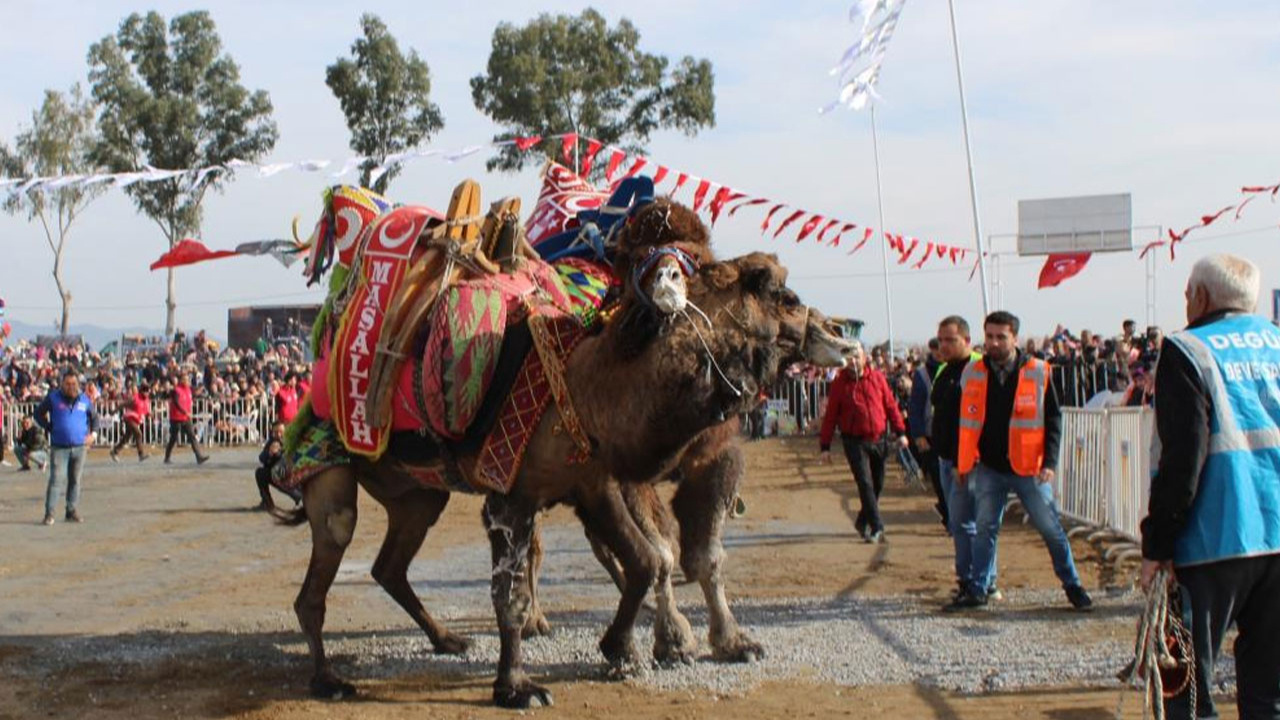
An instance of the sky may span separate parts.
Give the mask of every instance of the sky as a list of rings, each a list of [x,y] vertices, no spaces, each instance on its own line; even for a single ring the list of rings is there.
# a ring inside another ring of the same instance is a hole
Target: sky
[[[1049,333],[1057,325],[1117,334],[1124,318],[1147,322],[1147,266],[1134,252],[1096,255],[1081,274],[1052,289],[1035,289],[1042,259],[1012,256],[1019,199],[1130,192],[1140,240],[1154,239],[1158,226],[1180,228],[1240,199],[1240,186],[1280,183],[1280,95],[1274,80],[1280,73],[1280,4],[1272,2],[956,1],[982,236],[1002,256],[993,305],[1021,316],[1024,336]],[[535,4],[498,0],[467,4],[266,0],[142,5],[108,0],[32,3],[1,0],[0,66],[11,69],[0,87],[0,138],[12,144],[49,88],[64,90],[87,79],[87,47],[115,30],[127,14],[155,9],[167,16],[208,8],[247,88],[268,91],[281,137],[266,163],[322,158],[340,161],[351,154],[342,113],[323,80],[325,66],[349,52],[362,11],[378,13],[404,48],[415,48],[431,67],[433,97],[447,124],[428,146],[448,151],[487,141],[499,130],[472,104],[468,79],[484,70],[493,30],[499,22],[523,23],[539,12],[578,13],[588,4],[547,0]],[[645,52],[710,59],[715,71],[716,125],[691,138],[676,132],[658,133],[647,147],[652,160],[758,195],[867,226],[879,226],[870,113],[845,110],[819,115],[838,89],[827,71],[857,36],[847,17],[850,2],[689,0],[654,0],[646,3],[592,2],[612,23],[625,16],[638,27]],[[976,246],[947,5],[939,0],[910,0],[883,65],[877,111],[886,229],[955,246]],[[72,322],[107,326],[164,326],[165,273],[146,269],[165,248],[160,229],[115,188],[92,204],[71,231],[65,272],[73,297]],[[778,253],[802,299],[826,313],[865,320],[864,337],[879,342],[889,334],[881,251],[874,242],[855,255],[812,243],[761,237],[759,209],[719,221],[712,235],[722,257],[761,249]],[[283,173],[269,178],[243,176],[206,201],[202,240],[213,249],[251,240],[287,236],[295,216],[306,233],[318,215],[326,174]],[[287,271],[269,258],[233,258],[178,270],[178,325],[224,338],[228,306],[320,301],[320,291],[306,289],[297,266]],[[1155,264],[1155,322],[1169,329],[1184,325],[1182,291],[1194,260],[1216,251],[1242,254],[1262,267],[1263,312],[1269,316],[1271,289],[1280,285],[1280,210],[1261,200],[1250,205],[1238,222],[1220,222]],[[895,339],[918,342],[931,335],[940,317],[958,311],[976,325],[982,313],[981,284],[965,269],[935,262],[917,271],[891,261],[888,283]],[[0,290],[10,318],[50,328],[59,313],[50,252],[39,227],[21,216],[0,215]],[[481,182],[486,202],[518,194],[531,209],[539,189],[538,173],[487,174],[482,153],[452,164],[430,159],[409,165],[388,191],[394,200],[444,208],[453,185],[469,176]]]

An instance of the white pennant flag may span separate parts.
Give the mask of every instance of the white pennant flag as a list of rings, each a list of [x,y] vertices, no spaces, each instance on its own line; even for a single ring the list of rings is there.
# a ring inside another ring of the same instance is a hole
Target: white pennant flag
[[[347,158],[341,168],[336,173],[331,173],[330,177],[335,178],[340,178],[348,174],[361,165],[367,159],[362,156],[356,156]]]
[[[842,104],[856,110],[864,108],[872,98],[880,98],[876,90],[883,61],[905,4],[906,0],[858,0],[850,10],[850,21],[856,24],[861,19],[862,26],[858,41],[845,50],[836,66],[831,69],[830,74],[839,76],[840,91],[836,100],[819,111],[825,113]]]
[[[284,163],[275,163],[258,167],[259,177],[263,178],[270,177],[283,171],[295,167],[295,163],[289,162]]]

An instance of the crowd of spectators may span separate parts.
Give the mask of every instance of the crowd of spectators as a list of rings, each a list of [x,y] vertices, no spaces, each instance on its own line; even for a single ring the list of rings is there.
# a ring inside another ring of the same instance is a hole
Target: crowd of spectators
[[[1119,334],[1110,337],[1085,329],[1076,334],[1060,326],[1050,336],[1023,339],[1021,351],[1049,362],[1053,384],[1060,406],[1067,407],[1139,406],[1151,405],[1156,357],[1163,336],[1160,328],[1152,326],[1140,333],[1134,320],[1124,320]],[[784,380],[761,400],[778,399],[786,401],[786,411],[796,423],[795,430],[802,433],[816,430],[814,420],[821,417],[825,385],[834,377],[834,371],[823,371],[798,366],[789,370]],[[902,411],[906,416],[913,384],[919,381],[918,371],[929,362],[930,350],[925,346],[896,347],[893,362],[888,361],[888,345],[884,343],[870,349],[870,365],[885,375]],[[750,433],[756,438],[764,435],[764,414],[762,410],[747,418]],[[974,347],[980,351],[982,337],[974,337]]]
[[[221,348],[202,331],[189,336],[180,331],[169,337],[126,337],[97,351],[78,339],[26,340],[0,345],[0,404],[10,415],[24,405],[38,403],[57,385],[66,370],[74,371],[82,377],[84,390],[100,416],[119,412],[128,403],[132,388],[145,389],[153,402],[163,403],[172,395],[181,375],[188,376],[193,400],[210,413],[215,430],[232,432],[227,414],[233,406],[238,412],[247,407],[289,403],[289,396],[302,397],[311,383],[305,340],[301,333],[260,339],[252,349]]]

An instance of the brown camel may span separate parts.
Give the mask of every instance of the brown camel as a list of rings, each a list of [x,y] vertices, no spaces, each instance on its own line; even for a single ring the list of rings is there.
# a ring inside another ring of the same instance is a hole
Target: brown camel
[[[653,545],[618,493],[607,490],[600,479],[612,476],[624,483],[648,482],[668,475],[678,464],[692,438],[743,410],[761,385],[774,380],[784,351],[807,345],[810,352],[831,351],[832,341],[785,286],[785,273],[772,257],[756,254],[733,261],[706,265],[696,275],[688,298],[708,316],[654,324],[632,309],[641,302],[632,296],[600,334],[584,339],[566,363],[566,381],[583,426],[593,441],[595,451],[585,464],[568,464],[575,448],[559,429],[560,419],[555,406],[549,409],[532,441],[516,484],[508,495],[490,495],[484,512],[494,554],[493,595],[503,646],[494,700],[503,706],[522,706],[551,699],[544,689],[532,684],[522,670],[519,643],[531,600],[527,566],[536,511],[557,502],[571,501],[593,534],[622,565],[628,582],[616,617],[601,643],[602,652],[617,665],[635,661],[631,632],[635,614],[657,572],[646,552]],[[295,607],[316,663],[311,690],[321,696],[342,696],[354,690],[331,672],[321,640],[326,595],[356,524],[356,479],[389,511],[388,534],[374,566],[374,577],[417,621],[440,652],[459,652],[466,642],[434,621],[409,587],[406,568],[449,498],[447,493],[422,489],[389,456],[378,463],[332,469],[310,480],[304,488],[306,513],[313,535],[312,559]],[[637,347],[636,332],[648,332],[649,343]],[[474,458],[460,457],[465,470]]]

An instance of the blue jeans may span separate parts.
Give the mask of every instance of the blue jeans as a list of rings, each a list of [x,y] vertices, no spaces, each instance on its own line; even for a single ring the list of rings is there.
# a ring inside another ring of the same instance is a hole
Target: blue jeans
[[[949,526],[955,549],[955,566],[957,581],[962,588],[969,588],[973,582],[973,546],[977,533],[975,497],[971,483],[960,484],[955,463],[939,458],[939,464],[941,481],[947,500]],[[995,583],[997,570],[994,553],[992,561],[980,584],[987,592]]]
[[[53,516],[59,494],[63,492],[64,484],[66,489],[66,513],[69,514],[75,511],[80,497],[80,482],[84,464],[86,448],[82,446],[76,447],[53,447],[51,453],[50,471],[46,497],[45,516]]]
[[[39,449],[28,452],[22,445],[15,445],[14,450],[15,456],[22,468],[28,468],[33,463],[42,468],[48,463],[48,455],[46,451]]]
[[[1038,482],[1038,478],[998,472],[982,464],[978,464],[968,478],[976,500],[976,518],[977,532],[973,548],[973,565],[975,577],[986,577],[994,572],[997,543],[1005,506],[1011,491],[1017,495],[1031,522],[1043,539],[1052,559],[1054,572],[1064,588],[1081,585],[1074,562],[1071,547],[1060,522],[1051,484]],[[971,591],[977,594],[985,594],[985,590],[971,581]]]

